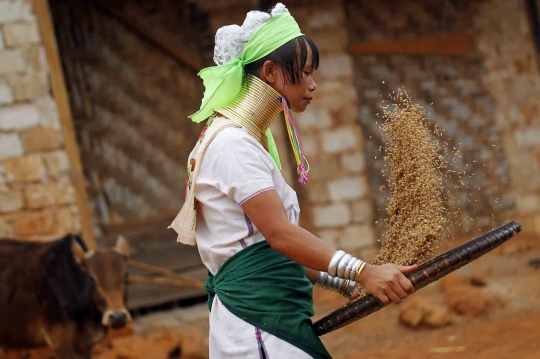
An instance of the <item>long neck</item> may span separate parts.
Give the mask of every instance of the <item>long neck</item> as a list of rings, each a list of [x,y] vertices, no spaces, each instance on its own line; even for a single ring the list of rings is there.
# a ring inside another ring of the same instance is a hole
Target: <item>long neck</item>
[[[283,109],[279,100],[282,95],[257,77],[247,74],[245,79],[241,91],[235,100],[229,105],[214,111],[225,116],[234,122],[245,128],[253,136],[268,150],[268,145],[265,133],[273,120]]]

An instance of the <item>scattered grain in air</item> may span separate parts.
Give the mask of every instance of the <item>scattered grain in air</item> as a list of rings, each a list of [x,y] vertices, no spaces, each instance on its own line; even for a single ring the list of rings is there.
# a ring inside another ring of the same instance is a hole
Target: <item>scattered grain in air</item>
[[[443,146],[436,138],[437,128],[431,130],[423,106],[412,102],[411,97],[401,88],[395,95],[391,95],[392,104],[383,106],[383,122],[380,127],[386,154],[384,158],[388,181],[389,195],[386,208],[389,218],[384,220],[386,231],[383,244],[373,264],[394,263],[400,265],[409,265],[423,262],[433,257],[436,242],[442,238],[442,232],[449,223],[445,215],[447,211],[443,199],[445,190],[442,184],[448,164],[445,157],[447,146]]]

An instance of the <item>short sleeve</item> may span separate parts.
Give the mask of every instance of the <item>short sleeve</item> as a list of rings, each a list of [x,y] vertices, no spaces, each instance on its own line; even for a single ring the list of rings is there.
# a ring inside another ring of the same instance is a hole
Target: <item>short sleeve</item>
[[[234,128],[223,130],[212,142],[208,147],[204,155],[199,176],[203,174],[205,178],[211,179],[215,186],[223,193],[240,205],[256,195],[268,190],[274,189],[274,184],[272,174],[275,165],[257,140],[242,129]]]

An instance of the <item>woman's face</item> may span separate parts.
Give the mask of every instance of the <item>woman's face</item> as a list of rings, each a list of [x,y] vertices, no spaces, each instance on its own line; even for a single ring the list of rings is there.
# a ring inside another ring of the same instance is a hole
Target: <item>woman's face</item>
[[[313,99],[313,93],[317,87],[314,76],[315,69],[311,66],[312,60],[312,52],[308,45],[308,48],[306,66],[303,68],[299,83],[293,84],[287,81],[286,80],[282,71],[275,64],[270,61],[265,62],[262,69],[262,78],[277,91],[286,97],[293,112],[299,113],[303,112]]]

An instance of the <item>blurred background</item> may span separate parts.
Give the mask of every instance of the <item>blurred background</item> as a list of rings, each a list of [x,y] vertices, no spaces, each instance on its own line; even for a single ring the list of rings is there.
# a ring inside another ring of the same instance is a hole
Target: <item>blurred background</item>
[[[309,185],[301,187],[294,177],[294,163],[282,121],[274,121],[272,127],[285,165],[284,176],[297,192],[302,210],[301,225],[335,246],[373,259],[383,233],[387,192],[380,189],[386,183],[381,174],[384,165],[377,114],[386,95],[402,87],[425,108],[430,121],[445,130],[444,139],[463,156],[451,168],[471,175],[458,189],[451,179],[447,185],[454,195],[450,205],[461,210],[448,230],[451,239],[440,250],[514,220],[524,225],[524,232],[496,252],[463,269],[461,275],[425,289],[412,304],[395,306],[327,336],[325,341],[334,357],[395,358],[539,358],[540,303],[540,99],[540,0],[341,0],[290,0],[285,3],[305,34],[314,40],[321,54],[315,102],[296,119],[311,170]],[[111,246],[121,233],[131,245],[132,260],[203,281],[206,275],[195,248],[178,245],[173,230],[166,229],[183,204],[186,159],[203,127],[186,118],[199,108],[203,90],[197,71],[212,64],[215,31],[221,26],[242,23],[248,10],[272,8],[275,2],[263,0],[0,0],[0,237],[44,241],[54,240],[68,233],[81,233],[90,248]],[[132,333],[141,337],[164,328],[187,336],[192,349],[185,349],[182,358],[206,357],[207,310],[203,288],[141,283],[129,284],[128,308],[136,318]],[[334,295],[315,291],[318,318],[344,303]],[[115,357],[110,345],[94,356]],[[130,274],[149,276],[140,268],[130,268]],[[156,344],[147,340],[140,348]]]

